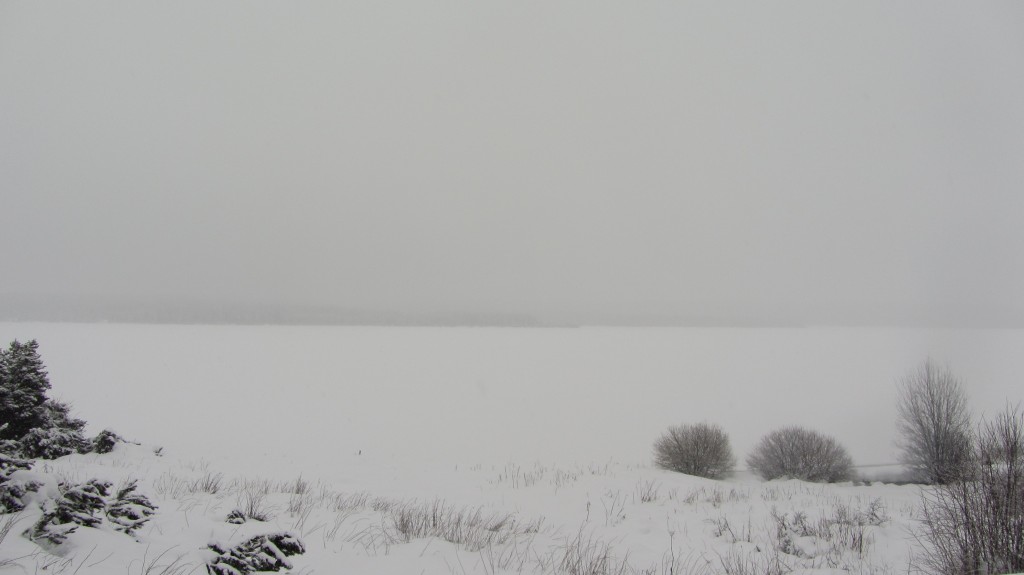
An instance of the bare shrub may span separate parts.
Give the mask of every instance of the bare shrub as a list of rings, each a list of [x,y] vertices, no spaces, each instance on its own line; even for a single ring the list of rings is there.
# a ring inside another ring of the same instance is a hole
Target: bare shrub
[[[767,480],[785,477],[815,482],[828,482],[847,481],[853,477],[853,463],[845,448],[833,438],[811,430],[796,426],[780,428],[764,436],[747,459],[747,465],[760,476]]]
[[[944,574],[963,573],[1010,573],[1024,571],[1024,417],[1019,408],[1008,408],[994,420],[982,425],[975,438],[977,458],[971,473],[961,473],[959,479],[937,487],[923,495],[922,511],[924,527],[925,552],[923,556],[924,567],[931,572]]]
[[[971,444],[970,418],[962,382],[947,368],[938,366],[930,359],[897,382],[897,427],[900,437],[898,444],[901,449],[901,460],[920,480],[933,484],[943,484],[956,480],[970,464]]]
[[[721,479],[731,474],[736,462],[732,452],[728,436],[719,425],[704,422],[695,424],[670,427],[654,444],[654,464],[663,469],[713,479]]]

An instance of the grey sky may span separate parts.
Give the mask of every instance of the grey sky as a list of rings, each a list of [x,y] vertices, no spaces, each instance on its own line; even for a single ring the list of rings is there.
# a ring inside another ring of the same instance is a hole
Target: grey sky
[[[558,2],[0,2],[0,243],[4,251],[0,297],[87,298],[328,306],[359,310],[525,313],[556,321],[646,321],[724,318],[821,323],[1024,324],[1024,2]]]

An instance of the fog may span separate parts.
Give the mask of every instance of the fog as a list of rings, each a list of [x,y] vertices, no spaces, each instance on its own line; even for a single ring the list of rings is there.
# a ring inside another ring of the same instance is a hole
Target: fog
[[[292,320],[310,318],[401,323],[526,323],[1024,326],[1024,193],[1024,4],[1008,2],[785,2],[768,4],[536,2],[126,2],[42,3],[0,3],[0,244],[3,248],[0,314],[9,319]]]
[[[414,461],[441,465],[543,461],[548,463],[649,462],[652,443],[668,426],[707,420],[723,426],[741,462],[765,433],[783,426],[800,425],[838,438],[859,466],[897,462],[896,381],[929,356],[961,378],[974,419],[989,418],[1020,400],[1019,374],[1024,372],[1024,331],[881,328],[589,328],[567,329],[417,328],[326,326],[155,326],[0,322],[0,340],[37,338],[53,384],[52,395],[72,404],[94,435],[106,426],[144,443],[159,443],[177,456],[203,457],[216,462],[249,460],[265,470],[269,460],[292,476],[298,468],[314,477],[319,466],[361,451],[378,462]]]

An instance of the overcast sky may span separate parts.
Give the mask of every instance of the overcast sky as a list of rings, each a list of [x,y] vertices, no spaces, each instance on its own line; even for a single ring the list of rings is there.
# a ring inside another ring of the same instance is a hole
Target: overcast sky
[[[958,325],[1024,324],[1024,2],[603,2],[587,1],[433,2],[0,2],[0,298],[23,298],[302,305],[425,313],[454,312],[527,313],[544,320],[647,322],[723,318],[804,323],[932,323]]]

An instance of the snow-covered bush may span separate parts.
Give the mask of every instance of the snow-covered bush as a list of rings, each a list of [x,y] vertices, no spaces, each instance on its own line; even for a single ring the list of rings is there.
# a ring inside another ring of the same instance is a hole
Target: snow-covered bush
[[[102,454],[111,452],[116,444],[125,442],[124,438],[123,438],[116,433],[109,429],[104,429],[91,441],[92,449],[95,453]]]
[[[59,545],[80,526],[95,527],[101,524],[103,512],[107,506],[105,498],[109,496],[109,490],[111,486],[109,482],[92,479],[85,483],[66,486],[60,498],[55,500],[47,500],[43,505],[43,514],[27,534],[34,541],[44,540]]]
[[[853,462],[843,446],[833,438],[798,426],[777,429],[764,436],[746,460],[748,467],[764,479],[769,480],[783,477],[815,482],[834,482],[851,480],[853,473]]]
[[[983,424],[975,438],[976,463],[971,473],[960,474],[960,478],[925,492],[922,507],[926,541],[925,566],[932,572],[941,574],[964,573],[1015,573],[1024,571],[1024,416],[1018,408],[1008,408],[993,421]]]
[[[25,533],[33,541],[46,541],[58,545],[64,542],[68,536],[80,527],[99,527],[106,518],[115,530],[132,535],[148,521],[157,509],[146,496],[136,492],[137,482],[132,480],[111,496],[111,482],[92,479],[82,484],[60,484],[61,494],[58,499],[48,499],[41,504],[43,513],[35,525]]]
[[[728,436],[720,426],[705,422],[695,424],[670,427],[654,444],[654,462],[660,468],[687,474],[714,479],[720,479],[729,475],[735,466],[736,460],[733,454]]]
[[[132,535],[148,521],[155,512],[156,508],[145,495],[136,492],[137,480],[132,480],[117,492],[116,496],[107,504],[106,515],[109,521],[114,525],[116,530]]]
[[[28,470],[33,466],[31,461],[14,458],[0,453],[0,513],[9,513],[21,511],[24,507],[23,499],[28,493],[36,491],[42,485],[36,482],[11,478],[15,471]]]
[[[241,575],[255,572],[274,571],[293,568],[292,563],[287,557],[304,553],[306,548],[297,537],[290,533],[274,533],[254,537],[231,548],[226,548],[216,544],[210,545],[210,549],[219,555],[207,565],[208,571],[211,575]]]

